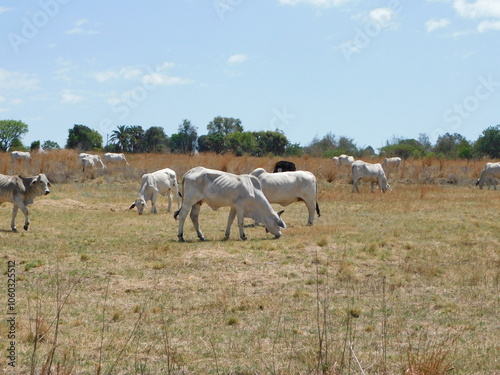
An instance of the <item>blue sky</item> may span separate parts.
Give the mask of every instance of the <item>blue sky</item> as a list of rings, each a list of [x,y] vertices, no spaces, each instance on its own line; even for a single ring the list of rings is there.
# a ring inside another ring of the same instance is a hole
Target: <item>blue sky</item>
[[[29,133],[22,139],[27,146],[34,140],[58,142],[63,148],[73,124],[83,124],[101,132],[103,139],[120,125],[162,126],[168,135],[175,133],[182,120],[189,119],[201,134],[207,134],[206,125],[216,116],[240,118],[245,130],[282,130],[291,142],[306,145],[316,136],[321,138],[328,133],[352,138],[359,148],[370,145],[377,150],[394,137],[417,138],[424,132],[434,142],[441,133],[459,133],[473,141],[487,128],[500,122],[500,0],[385,0],[381,1],[341,0],[167,0],[86,2],[73,0],[0,0],[0,119],[22,120],[29,125]]]

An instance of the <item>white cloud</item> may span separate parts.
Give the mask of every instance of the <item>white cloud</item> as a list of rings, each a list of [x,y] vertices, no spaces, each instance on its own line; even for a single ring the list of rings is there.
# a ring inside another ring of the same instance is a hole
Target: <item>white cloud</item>
[[[92,35],[99,34],[99,31],[92,28],[88,28],[82,27],[90,22],[86,19],[80,19],[75,22],[75,27],[71,29],[66,31],[66,34],[73,35],[77,34],[84,35]]]
[[[245,54],[236,54],[231,56],[230,56],[227,61],[228,64],[236,64],[245,62],[248,58],[249,57]]]
[[[500,30],[500,21],[484,21],[480,23],[477,28],[478,32],[484,32],[492,30]]]
[[[473,2],[470,2],[466,0],[455,0],[453,6],[456,11],[463,17],[468,18],[480,18],[484,17],[493,18],[500,18],[500,1],[496,0],[477,0]]]
[[[324,8],[341,6],[342,5],[354,1],[352,0],[279,0],[280,4],[285,5],[296,5],[302,3],[308,4],[317,7],[322,7]]]
[[[84,99],[84,97],[79,95],[74,94],[69,90],[64,90],[62,94],[62,97],[61,102],[65,104],[76,104],[82,102]]]
[[[2,68],[0,68],[0,91],[12,90],[33,91],[38,89],[39,80],[26,73],[12,72]]]
[[[100,83],[103,83],[112,80],[117,80],[121,79],[130,80],[139,79],[143,74],[141,70],[137,68],[133,67],[124,67],[114,70],[110,70],[98,72],[93,73],[93,77]]]
[[[444,18],[437,20],[433,18],[432,18],[425,23],[425,27],[427,31],[429,33],[441,28],[445,28],[450,25],[450,21],[449,20]]]
[[[165,71],[175,66],[175,64],[170,62],[166,62],[161,65],[157,66],[157,71]]]
[[[100,83],[104,83],[110,81],[124,80],[131,81],[139,81],[143,84],[153,86],[167,86],[191,83],[191,81],[183,78],[172,76],[166,73],[166,71],[175,65],[172,63],[166,62],[156,67],[156,71],[148,67],[142,69],[131,66],[124,67],[117,69],[98,72],[95,72],[91,75]]]
[[[389,8],[385,7],[387,8],[376,8],[369,12],[369,19],[374,22],[378,23],[381,27],[386,27],[390,25],[394,19],[395,14],[393,10]]]
[[[151,73],[143,76],[142,81],[144,84],[152,86],[168,86],[184,84],[190,83],[191,81],[178,77],[170,76],[164,74],[156,73]]]
[[[13,10],[13,8],[9,8],[1,6],[0,7],[0,14]]]

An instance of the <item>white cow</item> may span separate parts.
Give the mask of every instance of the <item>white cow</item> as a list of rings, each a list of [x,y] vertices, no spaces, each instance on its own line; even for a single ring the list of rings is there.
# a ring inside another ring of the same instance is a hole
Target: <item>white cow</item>
[[[237,215],[240,235],[241,240],[247,239],[243,228],[244,218],[248,217],[263,224],[267,230],[278,238],[282,235],[281,229],[287,228],[285,224],[269,203],[262,191],[259,180],[255,176],[247,175],[235,175],[230,173],[199,167],[195,167],[185,173],[182,180],[183,200],[182,206],[174,215],[175,220],[179,217],[178,237],[180,241],[184,241],[183,231],[185,220],[189,214],[200,240],[206,240],[199,227],[198,217],[202,203],[206,203],[214,210],[227,206],[231,207],[228,219],[225,235],[226,240],[230,237],[230,230],[232,223]]]
[[[481,173],[480,178],[477,180],[476,185],[477,187],[478,185],[481,190],[485,183],[488,185],[488,191],[491,185],[490,182],[493,184],[495,191],[497,183],[496,179],[500,179],[500,162],[495,163],[486,163],[485,167]]]
[[[15,221],[16,216],[19,208],[23,212],[25,219],[24,229],[28,231],[29,223],[29,213],[26,206],[34,202],[35,197],[49,194],[51,185],[44,173],[31,177],[20,177],[16,175],[12,176],[4,175],[0,174],[0,204],[7,202],[13,203],[13,207],[11,225],[12,232],[17,232]]]
[[[264,194],[270,203],[276,203],[285,206],[295,202],[302,201],[305,203],[309,213],[308,225],[312,225],[314,220],[314,210],[320,217],[320,212],[318,202],[318,195],[317,182],[315,177],[311,172],[305,171],[292,171],[277,173],[268,173],[262,168],[257,168],[251,174],[259,179]]]
[[[355,160],[353,156],[349,156],[344,154],[341,155],[332,159],[334,163],[338,166],[351,166],[354,162]]]
[[[401,158],[399,157],[392,157],[390,158],[385,158],[383,163],[383,167],[386,171],[387,169],[388,168],[399,168],[402,162]]]
[[[385,173],[380,163],[375,164],[367,163],[360,160],[356,160],[352,165],[353,187],[352,192],[357,191],[359,194],[359,189],[358,185],[360,180],[368,181],[371,182],[371,192],[374,193],[374,184],[377,183],[380,189],[384,194],[388,189],[391,189],[388,183],[386,178]]]
[[[180,209],[180,203],[178,186],[176,174],[172,169],[166,168],[155,172],[143,174],[137,200],[130,206],[130,210],[136,207],[140,216],[143,212],[145,207],[147,207],[147,201],[151,199],[152,205],[151,211],[153,214],[157,214],[156,201],[157,197],[159,194],[164,196],[167,195],[168,199],[167,213],[171,211],[172,197],[172,192],[175,196],[177,201],[177,208]]]
[[[126,164],[124,165],[129,165],[128,161],[126,159],[124,154],[122,153],[105,153],[104,156],[104,162],[108,163],[111,162],[118,163],[123,162]]]
[[[84,173],[86,169],[86,168],[91,167],[93,168],[97,165],[101,166],[101,168],[105,169],[106,167],[102,161],[99,155],[94,155],[86,153],[80,153],[78,157],[78,161],[82,164],[83,170]]]
[[[30,161],[32,160],[30,152],[14,151],[12,152],[11,153],[11,158],[13,162],[18,161],[23,161],[25,160]]]

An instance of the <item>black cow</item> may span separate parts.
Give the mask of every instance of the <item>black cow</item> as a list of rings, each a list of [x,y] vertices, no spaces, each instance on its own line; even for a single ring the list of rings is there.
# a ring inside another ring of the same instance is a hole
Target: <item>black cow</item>
[[[282,161],[277,162],[274,168],[273,173],[284,172],[291,171],[295,171],[297,170],[295,164],[291,162],[282,160]]]

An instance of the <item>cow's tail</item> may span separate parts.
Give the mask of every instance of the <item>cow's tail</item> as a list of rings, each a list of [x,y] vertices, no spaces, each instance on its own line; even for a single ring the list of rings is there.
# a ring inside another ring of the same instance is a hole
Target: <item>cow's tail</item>
[[[177,218],[183,205],[184,185],[184,178],[183,176],[181,187],[179,187],[179,185],[177,182],[177,180],[175,180],[175,184],[177,185],[177,190],[179,195],[181,199],[181,204],[180,208],[176,211],[175,212],[173,216],[175,221]],[[182,193],[181,191],[182,189]]]
[[[319,218],[321,215],[320,210],[318,202],[318,185],[316,180],[316,206],[315,204],[317,214]]]

